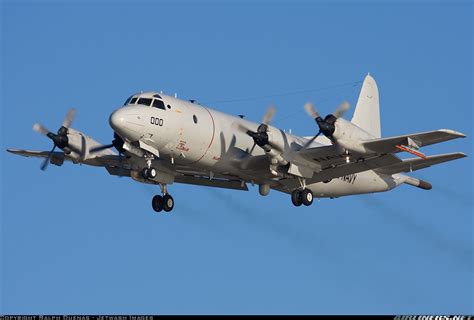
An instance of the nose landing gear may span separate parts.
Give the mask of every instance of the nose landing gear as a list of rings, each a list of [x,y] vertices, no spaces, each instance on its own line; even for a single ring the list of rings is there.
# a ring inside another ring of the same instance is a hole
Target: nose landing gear
[[[157,170],[156,169],[152,167],[148,168],[147,167],[143,169],[142,174],[145,179],[153,179],[155,178],[157,174]]]
[[[154,179],[157,175],[157,171],[154,167],[150,166],[152,165],[153,156],[146,156],[146,160],[147,166],[143,169],[142,174],[142,176],[146,179]]]
[[[165,184],[161,184],[161,189],[163,196],[159,195],[155,195],[152,200],[152,207],[155,212],[160,212],[163,210],[166,212],[170,212],[174,207],[174,200],[172,196],[167,193],[166,186]]]

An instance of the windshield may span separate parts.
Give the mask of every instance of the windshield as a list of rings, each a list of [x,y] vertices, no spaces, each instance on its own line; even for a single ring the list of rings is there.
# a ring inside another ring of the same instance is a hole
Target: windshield
[[[151,98],[140,98],[139,100],[138,98],[137,104],[143,104],[141,105],[151,106],[152,100]]]
[[[156,99],[153,101],[153,105],[152,105],[153,107],[165,110],[165,106],[163,102],[163,101]]]

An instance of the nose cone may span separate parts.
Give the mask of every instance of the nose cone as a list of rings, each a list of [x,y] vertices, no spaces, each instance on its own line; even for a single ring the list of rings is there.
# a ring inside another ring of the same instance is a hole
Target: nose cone
[[[120,109],[118,109],[111,114],[109,118],[109,123],[113,130],[116,131],[120,128],[122,127],[125,122],[125,120],[123,114]]]
[[[131,142],[139,140],[143,134],[144,128],[142,118],[139,113],[138,110],[134,110],[126,108],[120,108],[115,111],[110,115],[109,119],[109,123],[113,130],[118,134],[124,139]]]

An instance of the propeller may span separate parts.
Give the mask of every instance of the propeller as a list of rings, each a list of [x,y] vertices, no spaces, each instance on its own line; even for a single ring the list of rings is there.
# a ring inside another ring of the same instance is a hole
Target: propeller
[[[124,141],[118,134],[114,132],[114,138],[110,144],[106,145],[99,146],[94,148],[91,148],[89,151],[90,154],[96,153],[100,151],[114,147],[116,148],[119,153],[120,154],[124,152],[123,146],[124,142]]]
[[[68,130],[72,123],[74,119],[75,115],[75,109],[69,109],[65,118],[63,121],[62,125],[58,130],[56,134],[52,132],[44,126],[42,124],[36,123],[33,126],[33,130],[47,137],[53,141],[53,147],[49,153],[47,158],[44,161],[41,166],[41,170],[45,171],[53,156],[55,148],[57,147],[63,150],[68,147],[69,141],[67,134],[68,134]]]
[[[119,154],[119,172],[120,172],[119,176],[123,176],[124,167],[123,166],[123,154],[125,150],[123,147],[124,141],[115,131],[114,134],[114,138],[110,144],[106,145],[99,146],[94,148],[91,148],[89,151],[90,154],[96,153],[103,150],[114,147],[118,152]]]
[[[319,128],[318,133],[313,137],[303,146],[303,150],[307,148],[321,133],[331,140],[335,130],[335,123],[337,119],[343,116],[346,111],[351,107],[348,102],[345,101],[338,106],[333,114],[329,114],[323,119],[318,112],[313,104],[309,102],[304,105],[305,110],[316,122]]]
[[[268,146],[269,142],[268,133],[268,126],[276,112],[276,108],[272,105],[270,105],[267,110],[263,117],[260,125],[258,126],[257,131],[253,131],[244,126],[240,124],[238,126],[241,131],[243,131],[253,139],[254,143],[252,147],[248,153],[252,153],[256,145],[260,146],[266,151],[270,150]]]

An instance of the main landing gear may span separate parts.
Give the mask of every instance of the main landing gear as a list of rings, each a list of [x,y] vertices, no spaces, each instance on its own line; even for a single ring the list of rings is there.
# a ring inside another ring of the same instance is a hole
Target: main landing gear
[[[170,212],[174,207],[174,201],[173,197],[168,194],[166,189],[166,185],[161,185],[162,192],[163,196],[159,195],[155,195],[152,200],[152,206],[155,212],[160,212],[163,210],[166,212]]]
[[[306,188],[302,189],[296,189],[292,192],[291,197],[292,203],[296,206],[300,206],[303,204],[306,206],[310,206],[313,202],[313,195],[312,191]]]

